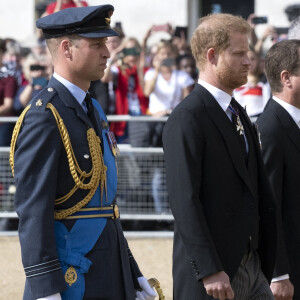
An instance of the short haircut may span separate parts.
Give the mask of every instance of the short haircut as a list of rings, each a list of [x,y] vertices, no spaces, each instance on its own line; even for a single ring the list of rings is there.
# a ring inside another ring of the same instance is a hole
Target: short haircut
[[[216,52],[220,53],[228,47],[230,42],[230,36],[233,32],[237,32],[245,34],[249,34],[252,29],[246,20],[241,17],[228,14],[213,14],[200,18],[198,26],[194,32],[191,39],[191,47],[193,55],[197,61],[197,65],[200,71],[204,68],[206,61],[206,53],[209,48],[214,48]]]
[[[46,39],[46,43],[50,53],[53,58],[55,58],[59,45],[62,40],[70,40],[76,47],[78,40],[82,39],[83,38],[78,35],[73,34],[75,35],[70,35],[54,38]]]
[[[292,75],[299,75],[300,63],[299,55],[300,44],[300,40],[293,39],[279,42],[273,45],[268,51],[265,57],[265,65],[266,75],[271,88],[272,92],[278,93],[282,91],[283,87],[281,81],[281,72],[285,70],[289,72]]]

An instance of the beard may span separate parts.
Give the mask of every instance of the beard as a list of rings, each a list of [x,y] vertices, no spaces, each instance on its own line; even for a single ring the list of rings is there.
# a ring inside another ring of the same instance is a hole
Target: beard
[[[241,70],[237,71],[227,64],[227,62],[223,62],[217,69],[217,76],[221,84],[231,89],[235,89],[247,83],[248,68],[242,68]]]

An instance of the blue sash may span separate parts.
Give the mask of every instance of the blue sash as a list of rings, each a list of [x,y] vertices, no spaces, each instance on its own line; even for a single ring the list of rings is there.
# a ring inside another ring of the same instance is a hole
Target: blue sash
[[[65,278],[68,289],[61,294],[63,300],[81,300],[83,297],[85,289],[85,284],[84,273],[87,273],[92,262],[84,256],[92,249],[99,238],[105,227],[107,222],[107,218],[89,218],[87,219],[77,219],[70,232],[66,228],[63,223],[59,221],[55,221],[55,232],[57,249],[59,258]],[[103,206],[111,206],[117,190],[117,172],[115,160],[110,148],[105,133],[110,129],[104,128],[102,131],[104,147],[104,162],[107,167],[107,199],[104,191],[102,202]],[[93,197],[86,207],[100,207],[100,189],[99,186]],[[97,101],[93,99],[94,107],[97,109],[101,119],[107,121],[106,117],[101,107]]]

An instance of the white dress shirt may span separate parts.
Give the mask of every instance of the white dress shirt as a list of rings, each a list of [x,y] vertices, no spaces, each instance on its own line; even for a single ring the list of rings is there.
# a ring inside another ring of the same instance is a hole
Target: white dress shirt
[[[54,72],[53,77],[56,79],[66,87],[72,95],[86,112],[87,112],[87,109],[85,103],[83,102],[86,96],[86,91],[83,90],[77,86],[61,76]]]
[[[300,129],[300,109],[282,100],[275,96],[272,96],[272,98],[288,112],[291,117],[295,122]]]
[[[225,92],[206,82],[200,79],[197,82],[210,92],[215,99],[221,107],[222,109],[226,114],[230,120],[231,122],[232,120],[232,113],[228,107],[229,107],[232,97],[232,96]],[[249,148],[246,136],[247,135],[243,134],[245,140],[246,148],[247,154],[249,150]]]

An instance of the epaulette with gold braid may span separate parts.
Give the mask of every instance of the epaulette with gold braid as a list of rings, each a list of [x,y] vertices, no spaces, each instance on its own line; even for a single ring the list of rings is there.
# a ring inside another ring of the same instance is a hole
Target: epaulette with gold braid
[[[84,189],[89,191],[85,198],[68,209],[59,210],[55,211],[55,219],[58,220],[63,219],[73,214],[89,203],[96,191],[100,183],[101,197],[101,206],[102,208],[103,190],[105,190],[107,200],[106,175],[107,167],[105,166],[101,149],[100,144],[101,143],[100,139],[96,134],[93,128],[89,128],[87,132],[87,138],[92,161],[92,170],[88,173],[82,171],[76,159],[67,129],[61,117],[55,107],[51,103],[47,103],[46,108],[50,109],[52,112],[56,121],[67,156],[70,172],[74,180],[75,184],[69,193],[62,197],[55,200],[55,205],[61,204],[68,200],[78,189]],[[14,177],[14,156],[16,143],[25,115],[31,106],[29,105],[24,110],[17,121],[12,135],[10,155],[10,165]]]

